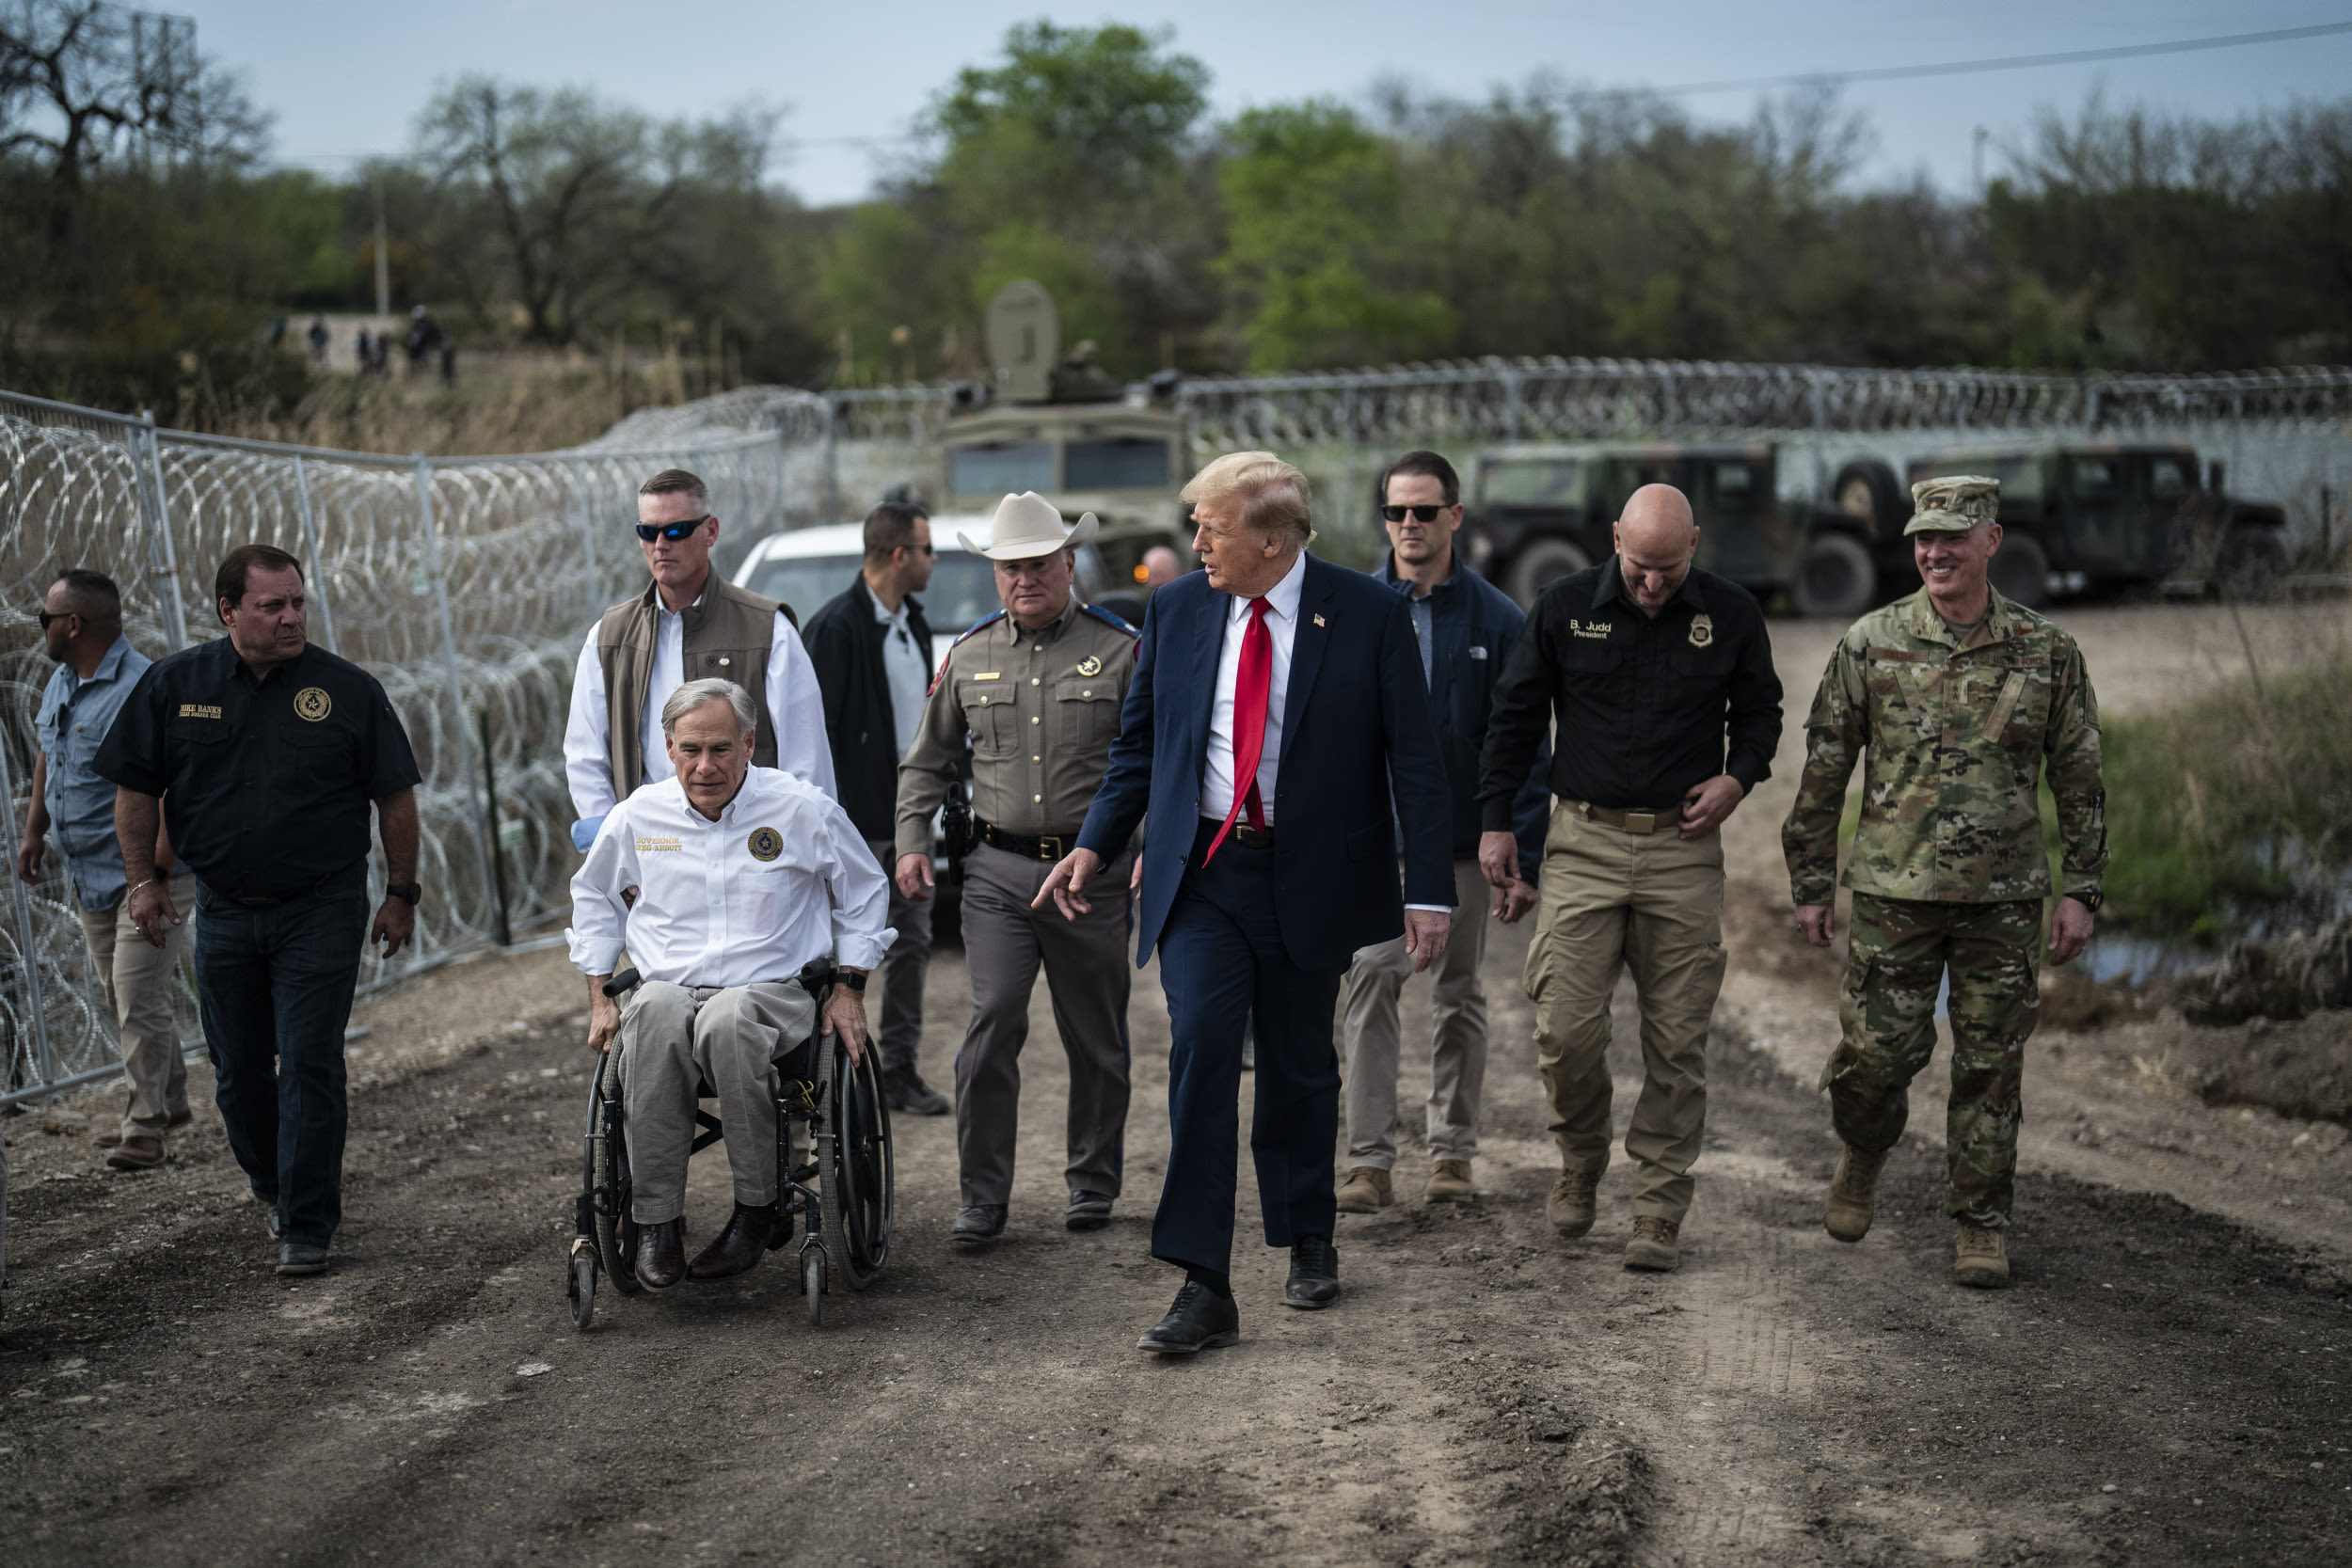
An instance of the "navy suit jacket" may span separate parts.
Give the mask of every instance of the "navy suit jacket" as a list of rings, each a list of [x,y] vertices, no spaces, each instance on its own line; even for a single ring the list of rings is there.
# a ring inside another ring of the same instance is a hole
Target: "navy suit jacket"
[[[1454,902],[1449,785],[1406,600],[1373,578],[1308,556],[1286,693],[1273,816],[1278,916],[1287,956],[1301,969],[1343,968],[1357,950],[1401,935],[1405,902],[1450,908]],[[1232,598],[1193,571],[1152,594],[1117,741],[1077,841],[1109,861],[1150,812],[1140,895],[1137,964],[1144,962],[1160,939],[1196,835],[1215,686]],[[1400,897],[1395,833],[1402,824],[1406,886]],[[1217,854],[1247,853],[1229,842]]]

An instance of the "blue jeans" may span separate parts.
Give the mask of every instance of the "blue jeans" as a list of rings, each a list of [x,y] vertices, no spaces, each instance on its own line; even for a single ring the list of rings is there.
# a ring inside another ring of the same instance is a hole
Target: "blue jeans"
[[[332,886],[266,909],[246,908],[199,886],[195,958],[203,1028],[216,1077],[216,1099],[232,1151],[257,1196],[278,1208],[284,1241],[326,1246],[340,1223],[342,1165],[348,1119],[343,1045],[370,913],[363,864]]]

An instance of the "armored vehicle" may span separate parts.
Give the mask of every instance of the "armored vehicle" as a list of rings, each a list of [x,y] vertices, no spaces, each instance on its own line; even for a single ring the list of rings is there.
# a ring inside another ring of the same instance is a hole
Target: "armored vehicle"
[[[1139,560],[1155,544],[1187,549],[1191,533],[1177,492],[1189,475],[1184,418],[1172,404],[1178,378],[1170,372],[1154,376],[1140,398],[1133,398],[1094,365],[1091,344],[1080,343],[1067,357],[1059,355],[1059,324],[1050,294],[1034,281],[1017,280],[1000,290],[987,312],[986,338],[993,379],[984,385],[960,384],[942,437],[937,505],[945,512],[989,515],[1006,494],[1036,490],[1072,520],[1091,510],[1101,524],[1096,544],[1113,583],[1129,588],[1140,581]]]

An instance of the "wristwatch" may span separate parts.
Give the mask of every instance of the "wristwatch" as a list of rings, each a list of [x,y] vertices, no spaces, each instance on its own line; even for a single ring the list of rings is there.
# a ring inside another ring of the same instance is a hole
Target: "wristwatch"
[[[2074,899],[2084,905],[2087,910],[2094,913],[2098,911],[2104,903],[2104,895],[2102,890],[2096,887],[2073,892],[2066,895]]]
[[[867,988],[868,972],[836,969],[834,977],[836,983],[853,991],[863,993]]]
[[[420,904],[421,896],[421,883],[412,882],[398,884],[388,884],[385,891],[389,897],[397,897],[407,903],[413,908]]]

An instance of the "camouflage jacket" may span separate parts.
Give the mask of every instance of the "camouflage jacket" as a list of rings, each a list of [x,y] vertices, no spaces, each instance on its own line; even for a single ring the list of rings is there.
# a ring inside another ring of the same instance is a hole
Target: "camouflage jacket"
[[[1858,620],[1834,652],[1807,720],[1805,763],[1782,836],[1795,903],[1830,903],[1837,879],[1837,838],[1848,782],[1857,759],[1865,765],[1860,820],[1842,882],[1854,891],[1904,899],[1968,902],[2042,898],[2051,886],[2035,786],[2045,765],[2057,807],[2067,894],[2095,887],[2107,863],[2097,705],[2078,646],[2055,624],[1994,594],[1989,613],[1965,648],[1960,647],[1923,590]]]

